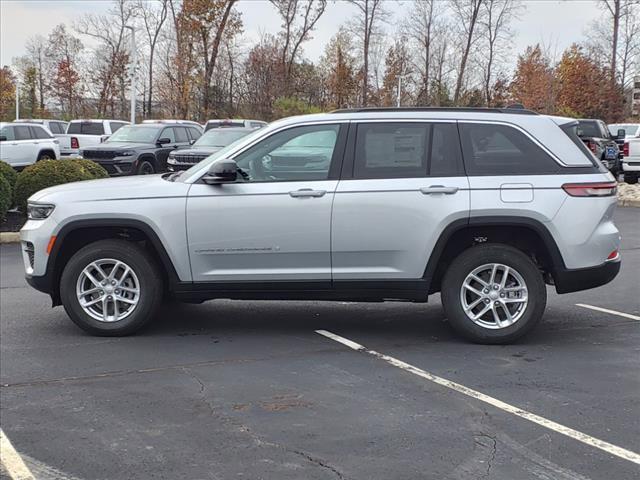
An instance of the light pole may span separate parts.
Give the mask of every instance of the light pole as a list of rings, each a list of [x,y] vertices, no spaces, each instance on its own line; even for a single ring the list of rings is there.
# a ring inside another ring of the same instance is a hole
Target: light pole
[[[19,81],[16,81],[16,96],[15,94],[16,100],[15,104],[16,112],[16,120],[20,119],[19,115],[20,97],[20,85]]]
[[[135,39],[135,30],[133,26],[125,25],[124,28],[131,30],[131,49],[130,53],[131,63],[131,78],[130,101],[130,123],[135,125],[136,105],[136,76],[137,54]]]

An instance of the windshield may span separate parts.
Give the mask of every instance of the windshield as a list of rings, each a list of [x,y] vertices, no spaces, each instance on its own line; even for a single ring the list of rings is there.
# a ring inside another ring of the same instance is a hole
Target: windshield
[[[207,132],[198,140],[194,143],[194,146],[201,147],[224,147],[247,135],[247,134],[252,132],[248,130],[229,130],[218,129],[214,130],[211,130]]]
[[[609,125],[609,129],[612,135],[617,135],[617,131],[621,129],[625,131],[625,136],[635,136],[638,132],[640,126],[636,124],[612,124],[614,125]]]
[[[184,172],[181,176],[182,179],[186,179],[195,172],[205,166],[208,168],[213,163],[218,160],[227,158],[228,153],[234,149],[237,145],[246,141],[250,142],[252,138],[262,134],[265,129],[257,129],[240,138],[218,151],[214,153]]]
[[[129,143],[154,143],[159,127],[155,126],[126,126],[121,128],[116,132],[110,136],[106,143],[122,142]]]

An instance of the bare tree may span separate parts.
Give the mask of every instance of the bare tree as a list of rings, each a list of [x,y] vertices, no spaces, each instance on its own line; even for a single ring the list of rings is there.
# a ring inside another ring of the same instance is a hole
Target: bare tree
[[[481,7],[486,0],[452,0],[451,5],[455,16],[461,29],[462,38],[461,47],[461,54],[453,100],[456,105],[460,98],[465,77],[465,72],[472,47],[477,37],[477,29],[482,11]]]
[[[430,75],[432,67],[432,58],[434,54],[434,36],[435,26],[439,15],[438,0],[424,0],[422,1],[414,2],[405,21],[404,29],[409,37],[416,45],[417,55],[419,59],[416,63],[422,77],[422,86],[418,98],[418,102],[424,104],[429,102],[429,92],[431,79]]]
[[[45,106],[45,93],[48,88],[47,81],[44,79],[50,74],[50,64],[47,58],[47,44],[45,38],[39,34],[27,40],[26,47],[27,55],[33,65],[37,70],[39,104],[40,110],[44,110]]]
[[[116,0],[114,7],[105,15],[88,14],[81,18],[74,27],[81,34],[91,37],[100,42],[100,46],[96,49],[94,62],[96,70],[93,81],[98,89],[98,114],[104,115],[109,111],[115,115],[115,100],[119,99],[119,106],[118,115],[123,118],[126,116],[126,100],[125,96],[126,80],[126,66],[128,62],[126,25],[130,23],[134,15],[135,5],[125,0]]]
[[[491,93],[494,75],[494,65],[503,52],[507,50],[506,41],[509,37],[509,24],[514,17],[518,12],[518,4],[513,0],[486,0],[483,7],[484,13],[481,22],[483,28],[484,50],[484,61],[482,62],[483,76],[483,88],[485,97],[486,105],[490,106],[492,101],[492,97]]]
[[[611,35],[610,66],[610,79],[613,86],[617,80],[618,45],[620,32],[620,25],[626,16],[632,13],[632,7],[635,6],[640,5],[640,0],[601,0],[601,3],[605,6],[611,17],[612,25]]]
[[[159,4],[157,9],[144,0],[138,0],[136,7],[136,14],[141,18],[145,31],[149,48],[149,52],[147,72],[148,88],[146,92],[147,99],[146,108],[146,116],[152,116],[153,87],[154,87],[154,65],[156,49],[162,29],[168,16],[168,4],[169,0],[157,0],[153,3]]]
[[[312,39],[310,35],[316,24],[325,11],[327,4],[327,0],[269,0],[275,7],[282,18],[283,22],[281,62],[285,81],[285,87],[288,94],[292,72],[292,68],[299,53],[301,45],[307,40]]]
[[[362,59],[363,63],[362,74],[362,106],[367,106],[368,101],[369,77],[369,56],[372,40],[379,23],[386,19],[387,14],[383,7],[383,0],[346,0],[350,3],[357,7],[359,11],[359,17],[356,21],[357,28],[362,37]]]

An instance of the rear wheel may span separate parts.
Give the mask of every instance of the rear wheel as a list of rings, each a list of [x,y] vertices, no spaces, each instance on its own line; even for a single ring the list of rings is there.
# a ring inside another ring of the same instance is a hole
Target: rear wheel
[[[491,244],[473,247],[465,251],[452,262],[444,277],[441,292],[443,306],[452,327],[466,338],[477,343],[496,344],[512,342],[529,332],[541,320],[546,304],[546,289],[541,273],[529,257],[520,251],[507,245]]]
[[[638,183],[638,174],[633,174],[625,173],[624,176],[624,182],[630,184],[634,184]]]
[[[137,170],[137,174],[142,175],[154,174],[156,173],[154,163],[148,160],[141,160],[138,166]]]
[[[120,336],[133,333],[141,328],[151,320],[156,309],[162,301],[162,287],[161,276],[155,263],[143,249],[137,245],[123,240],[103,240],[88,245],[80,250],[70,259],[63,272],[60,284],[61,299],[67,313],[73,322],[86,331],[95,335],[108,336]]]
[[[55,159],[55,155],[50,152],[44,151],[46,152],[41,152],[38,156],[37,161],[48,160],[53,160]]]

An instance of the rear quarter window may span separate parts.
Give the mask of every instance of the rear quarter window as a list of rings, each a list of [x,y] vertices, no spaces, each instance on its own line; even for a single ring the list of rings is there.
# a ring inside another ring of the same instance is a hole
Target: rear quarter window
[[[465,167],[468,175],[521,175],[550,174],[559,171],[559,165],[541,148],[537,145],[525,134],[511,126],[495,124],[482,124],[460,123],[459,127]]]

